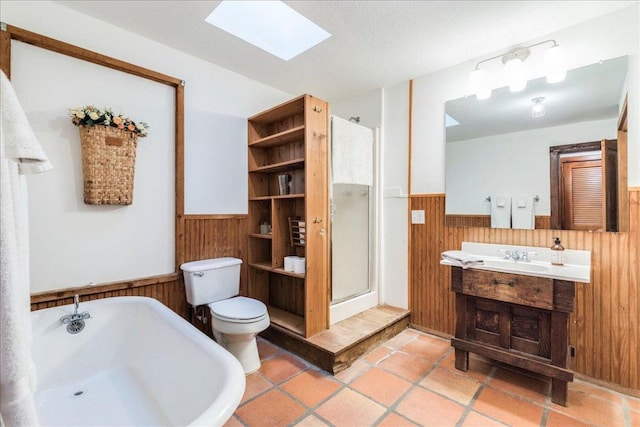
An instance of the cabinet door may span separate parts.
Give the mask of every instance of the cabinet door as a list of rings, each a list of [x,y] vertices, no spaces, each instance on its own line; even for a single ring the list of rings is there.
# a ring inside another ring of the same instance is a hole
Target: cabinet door
[[[543,310],[478,298],[468,297],[467,304],[466,334],[468,339],[490,345],[550,359],[551,355],[551,311]]]

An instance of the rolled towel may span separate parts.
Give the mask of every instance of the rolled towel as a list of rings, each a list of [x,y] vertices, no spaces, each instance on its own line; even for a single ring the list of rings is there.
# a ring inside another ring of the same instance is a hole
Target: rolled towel
[[[443,260],[454,265],[462,267],[464,269],[468,268],[474,265],[483,263],[483,259],[481,257],[475,256],[459,250],[453,250],[449,251],[446,251],[441,254]]]

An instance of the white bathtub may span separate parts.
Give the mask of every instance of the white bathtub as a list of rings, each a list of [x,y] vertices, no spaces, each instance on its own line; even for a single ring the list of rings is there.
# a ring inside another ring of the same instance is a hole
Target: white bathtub
[[[233,413],[241,400],[245,386],[245,377],[241,365],[231,354],[157,300],[144,297],[116,297],[80,303],[79,312],[89,311],[91,318],[85,320],[85,328],[77,334],[68,333],[65,325],[60,325],[60,317],[73,313],[73,305],[51,308],[32,312],[33,351],[38,383],[35,399],[42,426],[171,426],[222,425]]]

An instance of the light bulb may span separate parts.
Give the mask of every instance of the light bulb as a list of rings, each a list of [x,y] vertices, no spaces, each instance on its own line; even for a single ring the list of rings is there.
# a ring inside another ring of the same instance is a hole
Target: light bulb
[[[527,82],[526,75],[523,64],[521,59],[514,57],[505,63],[505,71],[511,92],[517,92],[523,90],[526,86]]]
[[[564,49],[560,46],[556,44],[545,53],[545,64],[547,80],[548,83],[555,83],[563,81],[565,79],[567,70]]]
[[[543,97],[532,98],[532,100],[534,103],[532,110],[532,117],[536,118],[541,117],[545,115],[545,108],[543,102],[545,98]]]
[[[469,78],[469,93],[475,93],[478,100],[488,99],[491,95],[491,89],[487,82],[486,76],[483,70],[476,68],[471,74]]]

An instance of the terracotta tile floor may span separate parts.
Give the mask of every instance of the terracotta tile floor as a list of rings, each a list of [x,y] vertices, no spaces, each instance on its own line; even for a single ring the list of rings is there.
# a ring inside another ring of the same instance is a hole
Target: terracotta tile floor
[[[471,354],[469,371],[465,373],[455,370],[453,351],[448,340],[408,329],[361,357],[349,368],[334,376],[258,337],[258,342],[262,363],[260,371],[248,376],[246,390],[241,404],[225,426],[464,426],[613,426],[627,427],[640,426],[640,399],[579,380],[569,384],[569,407],[563,407],[550,402],[550,380],[495,364]]]

